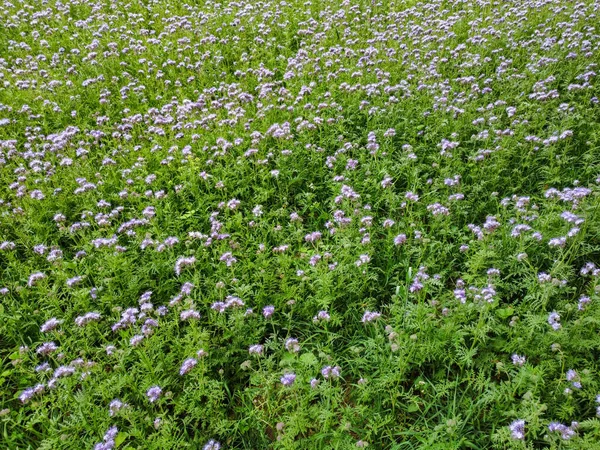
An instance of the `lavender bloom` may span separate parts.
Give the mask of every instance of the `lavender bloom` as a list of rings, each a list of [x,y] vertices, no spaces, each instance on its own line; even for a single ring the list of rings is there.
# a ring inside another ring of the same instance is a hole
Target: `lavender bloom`
[[[314,255],[310,258],[309,263],[313,267],[317,265],[318,263],[322,258],[322,256],[318,254]]]
[[[287,351],[294,353],[296,353],[300,351],[300,346],[298,340],[294,338],[287,338],[285,342],[285,347]]]
[[[421,282],[419,278],[415,278],[409,288],[409,290],[412,294],[413,293],[420,291],[424,286],[422,282]]]
[[[113,450],[116,444],[115,440],[118,433],[118,430],[116,426],[113,426],[106,432],[103,438],[103,442],[99,443],[94,446],[94,450]]]
[[[366,323],[371,322],[375,320],[381,316],[381,313],[377,312],[366,311],[363,316],[361,320],[361,322]]]
[[[192,256],[193,257],[181,257],[176,261],[175,266],[175,273],[178,277],[181,273],[181,272],[185,266],[189,266],[195,264],[196,260],[196,258]]]
[[[263,215],[262,205],[257,205],[253,208],[252,212],[255,217],[259,217]]]
[[[578,373],[575,370],[571,369],[567,371],[566,376],[567,381],[571,381],[572,382],[572,386],[577,389],[581,389],[582,386],[579,380],[580,380]]]
[[[0,250],[13,250],[16,246],[14,242],[9,241],[5,241],[1,243],[0,244]]]
[[[32,398],[36,395],[40,394],[41,393],[45,390],[45,386],[42,384],[37,384],[36,386],[29,388],[28,388],[23,391],[19,397],[20,401],[24,404],[26,403]]]
[[[185,295],[190,295],[192,290],[194,287],[193,283],[187,282],[183,284],[181,288],[181,293]]]
[[[330,319],[330,316],[328,312],[326,311],[319,311],[317,315],[313,317],[313,322],[326,321],[327,323]]]
[[[80,328],[86,325],[91,322],[100,320],[101,316],[99,313],[95,312],[91,312],[87,313],[82,316],[78,316],[75,320],[76,326],[77,324]]]
[[[219,450],[221,449],[221,445],[220,443],[216,441],[211,439],[204,445],[203,450]]]
[[[134,335],[130,340],[130,345],[133,347],[135,347],[139,345],[143,340],[145,336],[143,335],[141,335],[137,334],[139,335]]]
[[[184,321],[187,320],[196,319],[194,320],[199,320],[201,317],[200,313],[192,309],[180,312],[180,319]]]
[[[281,377],[280,382],[285,386],[291,386],[294,382],[296,378],[296,375],[292,373],[288,373]]]
[[[439,203],[435,203],[427,206],[427,210],[431,212],[433,216],[444,215],[449,215],[450,213],[449,209],[445,207]]]
[[[393,184],[393,180],[392,177],[386,176],[381,182],[381,187],[385,189]]]
[[[528,256],[527,253],[519,253],[516,258],[520,262],[526,259],[527,259]]]
[[[227,267],[229,267],[236,262],[237,262],[237,259],[235,258],[231,252],[225,252],[219,259],[220,261],[225,262]]]
[[[484,236],[482,229],[480,227],[473,224],[469,224],[468,227],[470,230],[471,231],[474,233],[478,240],[483,240]]]
[[[37,348],[36,352],[37,354],[46,356],[51,353],[57,350],[58,346],[53,342],[46,342],[48,343],[44,343]]]
[[[35,367],[35,371],[39,373],[41,372],[45,372],[44,373],[52,370],[49,363],[47,362],[45,362]]]
[[[154,386],[148,389],[146,394],[150,401],[152,403],[158,400],[162,393],[162,389],[158,386]]]
[[[75,286],[81,282],[85,277],[86,276],[78,276],[71,278],[66,281],[67,286],[70,287],[70,288]]]
[[[31,274],[28,280],[28,285],[29,287],[33,287],[38,281],[47,277],[44,273],[40,272],[35,273]]]
[[[180,375],[182,376],[188,373],[197,365],[198,361],[194,358],[187,358],[183,363],[180,369]]]
[[[509,430],[510,428],[512,438],[516,440],[523,440],[525,436],[525,421],[523,420],[514,420],[509,426]]]
[[[305,237],[304,238],[306,242],[313,243],[321,239],[322,235],[320,232],[316,231],[305,235]]]
[[[272,305],[268,305],[263,308],[263,316],[267,319],[269,319],[273,314],[275,310],[275,307]]]
[[[551,312],[548,318],[548,323],[552,326],[553,330],[557,331],[561,328],[560,319],[560,315],[555,312]]]
[[[333,378],[331,379],[336,379],[340,377],[341,369],[339,366],[331,367],[333,366],[325,366],[321,371],[322,376],[326,379]]]
[[[571,426],[569,427],[561,423],[555,422],[551,422],[548,426],[549,432],[560,432],[562,440],[569,440],[576,435],[575,429],[579,426],[577,422],[572,422]]]
[[[53,330],[57,327],[62,323],[62,320],[59,320],[55,318],[52,318],[48,320],[40,327],[40,332],[45,333]]]
[[[211,309],[212,309],[220,313],[224,313],[227,308],[226,303],[224,302],[219,302],[221,301],[217,302],[216,302],[211,305]]]
[[[355,260],[355,265],[358,267],[369,262],[370,262],[371,259],[369,255],[367,254],[364,254],[360,255],[358,260],[356,262]]]
[[[405,197],[406,199],[414,202],[418,202],[419,198],[420,197],[416,194],[412,192],[406,192]]]
[[[55,371],[53,377],[57,379],[63,377],[67,377],[72,375],[76,372],[74,367],[66,366],[59,366]]]
[[[591,301],[590,297],[586,296],[581,296],[578,302],[578,308],[581,312],[582,311],[585,309],[586,305],[590,303]]]
[[[516,366],[522,366],[524,365],[526,361],[526,357],[515,354],[514,354],[511,356],[513,364]]]
[[[253,345],[252,344],[249,348],[249,353],[251,354],[262,355],[263,353],[263,345],[257,344]]]
[[[566,237],[561,237],[557,238],[554,238],[549,241],[548,244],[551,247],[564,247],[566,243]]]
[[[129,405],[127,405],[127,404],[118,399],[115,399],[110,402],[109,407],[109,415],[112,417],[116,415],[119,411]]]
[[[541,283],[546,283],[552,281],[552,277],[548,274],[544,272],[540,272],[538,275],[538,281]]]

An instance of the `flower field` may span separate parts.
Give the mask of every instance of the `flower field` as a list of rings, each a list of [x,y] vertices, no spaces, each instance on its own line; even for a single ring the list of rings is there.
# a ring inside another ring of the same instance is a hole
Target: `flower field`
[[[600,449],[600,2],[554,0],[312,1],[9,0],[0,5],[0,448],[25,450],[266,449]]]

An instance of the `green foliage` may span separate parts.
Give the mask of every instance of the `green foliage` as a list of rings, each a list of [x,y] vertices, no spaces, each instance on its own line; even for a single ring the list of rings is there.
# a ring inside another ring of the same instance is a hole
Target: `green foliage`
[[[215,2],[21,1],[0,5],[0,289],[0,449],[82,449],[108,442],[117,450],[203,448],[211,438],[232,449],[348,449],[367,445],[379,449],[597,449],[600,441],[600,336],[600,119],[598,79],[600,43],[594,20],[600,13],[597,3],[542,2],[358,1]],[[553,421],[573,426],[568,440],[548,427]],[[524,439],[516,439],[509,426],[524,419]],[[45,332],[40,328],[54,317],[61,323]],[[162,393],[152,402],[147,391],[158,385]],[[87,312],[101,315],[82,324]],[[104,436],[114,425],[118,429],[110,440]],[[57,350],[38,351],[52,341]],[[283,376],[297,376],[288,387]],[[182,370],[191,357],[196,365]]]

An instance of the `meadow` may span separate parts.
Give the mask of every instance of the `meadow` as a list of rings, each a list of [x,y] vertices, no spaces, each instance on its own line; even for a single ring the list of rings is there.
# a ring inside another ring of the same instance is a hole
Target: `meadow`
[[[0,448],[13,450],[322,449],[600,449],[600,1],[549,0],[355,0],[208,1],[147,0],[11,0],[0,3]]]

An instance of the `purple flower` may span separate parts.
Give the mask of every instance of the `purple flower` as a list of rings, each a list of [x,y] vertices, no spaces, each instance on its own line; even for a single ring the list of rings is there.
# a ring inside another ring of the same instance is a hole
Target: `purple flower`
[[[262,355],[263,353],[263,349],[264,349],[263,345],[257,344],[253,345],[252,344],[249,348],[249,353],[251,354]]]
[[[330,378],[335,379],[340,377],[341,369],[339,366],[331,367],[333,366],[325,366],[321,371],[321,373],[325,379],[329,379]]]
[[[449,215],[450,213],[449,209],[445,207],[439,203],[435,203],[427,206],[427,210],[431,212],[433,216],[444,215]]]
[[[313,243],[321,239],[322,235],[320,232],[316,231],[305,235],[305,237],[304,238],[306,242]]]
[[[371,259],[369,255],[367,254],[364,254],[360,255],[358,260],[356,262],[355,260],[355,265],[358,267],[369,262],[370,262]]]
[[[139,335],[139,334],[131,337],[130,341],[130,345],[133,347],[135,347],[140,344],[143,340],[144,339],[144,335]]]
[[[162,389],[158,386],[154,386],[148,389],[146,394],[150,401],[152,403],[159,399],[162,393]]]
[[[548,245],[551,247],[564,247],[566,243],[566,237],[561,237],[557,238],[554,238],[549,240]]]
[[[42,355],[46,356],[51,353],[57,350],[58,346],[53,342],[46,342],[48,343],[44,343],[37,348],[36,353]]]
[[[237,260],[233,255],[231,252],[227,252],[222,255],[221,256],[219,259],[221,262],[225,262],[227,267],[229,267],[236,262],[237,262]]]
[[[180,375],[182,376],[188,373],[197,365],[198,361],[194,358],[187,358],[183,363],[180,369]]]
[[[196,258],[192,256],[193,257],[181,257],[176,261],[175,266],[175,273],[178,277],[181,273],[181,272],[185,266],[189,266],[195,264],[196,260]]]
[[[361,322],[366,323],[371,322],[375,320],[381,316],[381,313],[377,312],[366,311],[363,316],[361,320]]]
[[[114,426],[110,428],[105,434],[103,438],[103,442],[99,443],[94,446],[94,450],[113,450],[116,444],[115,440],[118,433],[118,427]]]
[[[516,366],[522,366],[524,365],[526,361],[526,357],[515,354],[514,354],[511,356],[513,364]]]
[[[204,445],[203,450],[220,450],[221,448],[221,444],[218,442],[212,439],[211,439]]]
[[[581,296],[578,303],[578,308],[581,312],[582,311],[584,310],[586,305],[590,303],[591,301],[590,297],[586,296]]]
[[[381,183],[382,188],[384,188],[384,189],[392,185],[393,184],[393,180],[392,177],[387,176],[381,181],[380,185]]]
[[[20,401],[24,404],[28,402],[34,396],[41,393],[45,390],[45,386],[42,384],[38,384],[32,388],[28,388],[23,391],[19,397]]]
[[[127,406],[129,406],[127,404],[122,402],[118,399],[115,399],[110,402],[109,407],[109,414],[111,417],[117,414],[118,411]]]
[[[296,375],[293,373],[288,373],[281,377],[280,382],[285,386],[291,386],[294,382],[296,378]]]
[[[180,319],[185,321],[186,320],[190,320],[192,319],[199,320],[201,317],[200,313],[192,309],[180,312]]]
[[[294,353],[296,353],[300,351],[300,346],[298,340],[294,338],[287,338],[285,342],[285,347],[287,351]]]
[[[100,320],[101,316],[99,313],[95,312],[88,312],[82,316],[78,316],[75,320],[76,325],[80,327],[84,326],[93,321],[97,321]]]
[[[40,331],[44,333],[48,332],[53,330],[62,323],[62,321],[55,318],[52,318],[48,320],[40,327]]]
[[[327,323],[330,319],[330,316],[328,312],[323,310],[321,311],[319,311],[317,315],[313,317],[313,322],[326,321]]]
[[[267,319],[269,319],[273,314],[275,310],[275,307],[272,305],[268,305],[263,308],[263,316]]]
[[[560,319],[560,315],[555,312],[551,312],[548,318],[548,323],[552,326],[553,330],[557,331],[561,328]]]
[[[39,280],[46,278],[46,276],[45,274],[41,272],[39,272],[31,274],[28,280],[28,285],[29,287],[33,287]]]
[[[551,422],[548,426],[549,432],[560,432],[562,440],[569,440],[576,435],[575,429],[579,426],[577,422],[572,422],[571,426],[569,427],[561,423],[555,422]]]
[[[525,421],[523,420],[514,420],[509,426],[509,430],[510,428],[512,438],[516,440],[523,440],[525,436]]]

